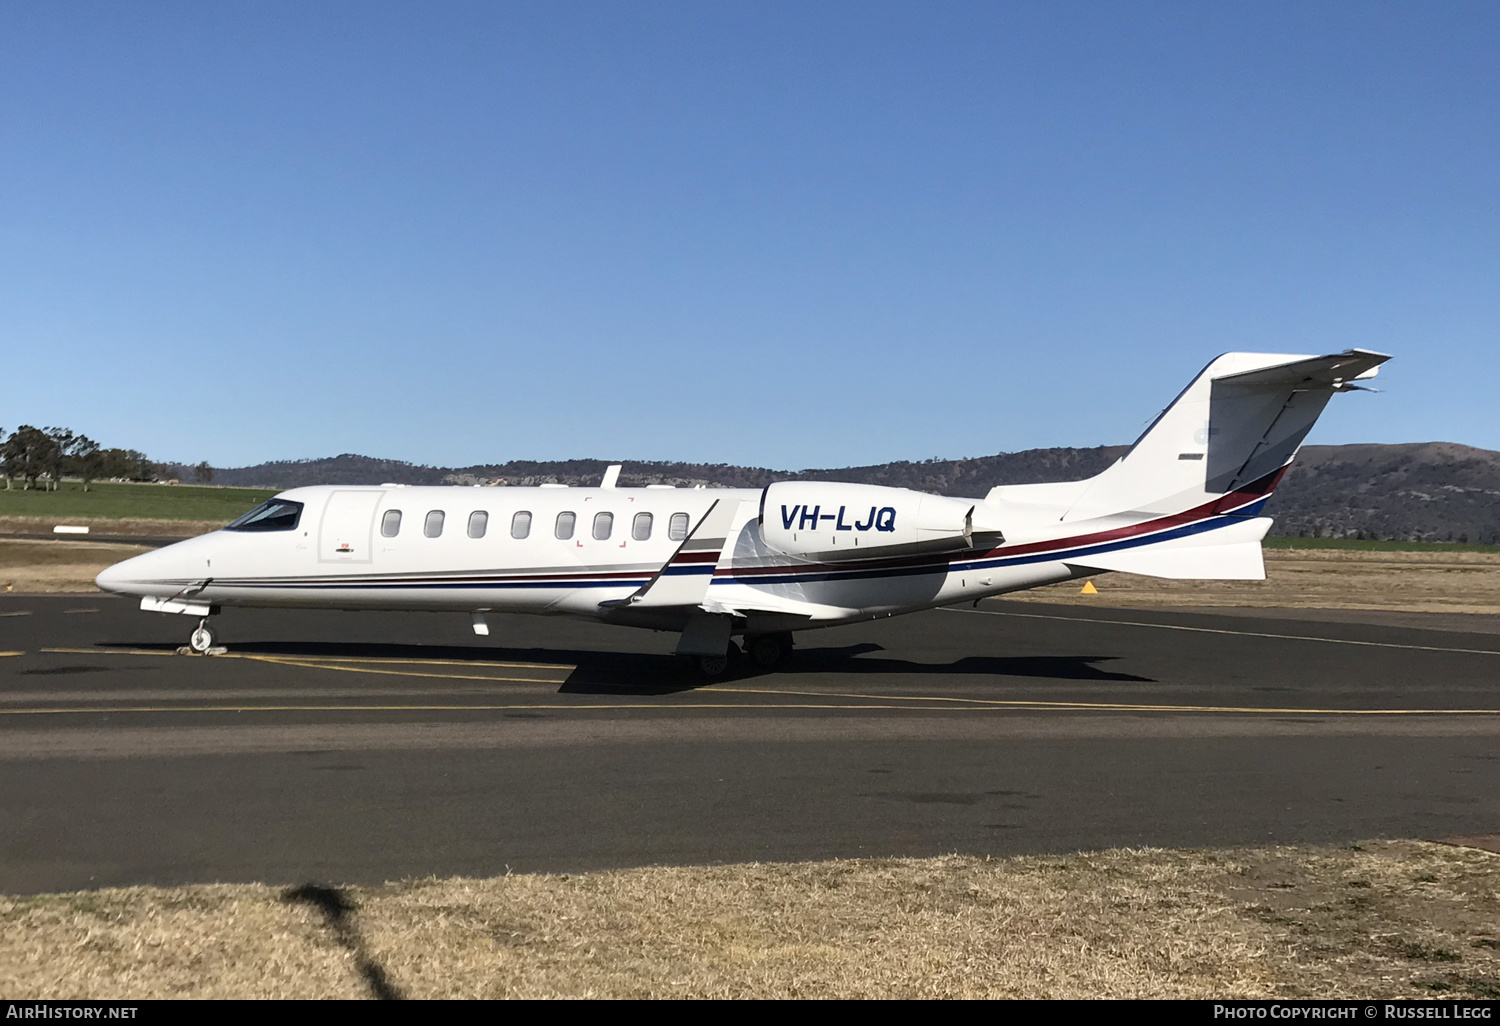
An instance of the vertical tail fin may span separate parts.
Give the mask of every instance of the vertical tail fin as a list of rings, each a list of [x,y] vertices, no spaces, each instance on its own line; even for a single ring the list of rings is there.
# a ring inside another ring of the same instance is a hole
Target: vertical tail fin
[[[1359,388],[1353,382],[1374,377],[1379,365],[1390,358],[1383,354],[1356,349],[1321,357],[1276,354],[1228,353],[1213,360],[1148,428],[1123,458],[1088,482],[1062,518],[1068,522],[1118,514],[1170,515],[1232,493],[1268,495],[1334,392]]]

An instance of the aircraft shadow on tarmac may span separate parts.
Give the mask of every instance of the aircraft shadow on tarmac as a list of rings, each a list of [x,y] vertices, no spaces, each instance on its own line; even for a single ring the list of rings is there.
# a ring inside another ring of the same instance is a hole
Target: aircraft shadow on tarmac
[[[884,651],[878,644],[865,643],[839,648],[799,649],[780,667],[766,670],[742,660],[718,681],[706,680],[674,657],[605,655],[596,653],[577,662],[575,670],[559,690],[564,693],[616,693],[661,694],[712,687],[716,683],[778,676],[831,673],[873,678],[887,675],[926,676],[963,675],[1079,681],[1155,682],[1150,678],[1108,671],[1096,665],[1119,657],[1109,656],[1006,657],[968,656],[946,663],[925,663],[886,657],[871,657],[870,653]]]
[[[928,663],[872,654],[884,651],[881,645],[869,642],[841,647],[799,648],[777,669],[764,669],[740,658],[722,678],[704,679],[693,662],[670,655],[545,648],[512,648],[489,646],[436,646],[394,643],[250,641],[231,646],[235,654],[351,660],[433,660],[461,664],[524,663],[570,671],[560,683],[560,693],[663,695],[711,687],[716,683],[765,677],[833,673],[874,678],[899,674],[914,677],[954,675],[1050,680],[1155,683],[1153,678],[1106,670],[1102,665],[1120,657],[1107,655],[1021,656],[965,656],[948,663]],[[177,645],[130,642],[100,642],[100,647],[129,647],[140,650],[176,651]]]

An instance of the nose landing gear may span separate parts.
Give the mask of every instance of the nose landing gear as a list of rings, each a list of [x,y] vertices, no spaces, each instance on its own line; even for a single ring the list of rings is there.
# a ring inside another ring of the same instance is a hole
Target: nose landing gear
[[[215,630],[208,624],[208,618],[204,616],[190,636],[188,648],[194,653],[200,655],[210,655],[221,654],[227,650],[223,647],[216,644],[217,639]]]

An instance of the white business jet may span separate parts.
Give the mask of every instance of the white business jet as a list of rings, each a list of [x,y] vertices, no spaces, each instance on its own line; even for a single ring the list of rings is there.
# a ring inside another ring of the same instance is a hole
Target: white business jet
[[[698,659],[705,674],[723,674],[741,636],[753,663],[773,667],[789,653],[793,632],[955,604],[1109,571],[1188,579],[1264,579],[1260,542],[1272,521],[1259,513],[1331,395],[1375,376],[1384,354],[1352,350],[1321,357],[1229,352],[1210,363],[1114,465],[1085,481],[995,487],[983,498],[962,499],[865,484],[788,481],[754,489],[618,488],[618,466],[610,466],[600,487],[304,487],[283,492],[222,529],[120,562],[97,576],[101,590],[141,597],[141,609],[199,617],[189,645],[197,653],[222,652],[208,618],[224,606],[450,611],[470,613],[475,634],[488,634],[485,614],[495,611],[562,615],[681,633],[676,652]]]

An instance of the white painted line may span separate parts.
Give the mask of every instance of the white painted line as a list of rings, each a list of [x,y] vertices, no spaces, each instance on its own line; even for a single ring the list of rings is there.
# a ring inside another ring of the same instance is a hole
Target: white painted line
[[[1181,631],[1327,643],[1332,644],[1465,654],[1478,654],[1500,656],[1500,650],[1487,650],[1404,644],[1311,636],[1301,636],[1134,621],[1022,613],[994,610],[968,609],[945,607],[946,611],[991,615],[1141,627]]]
[[[91,529],[87,526],[80,526],[58,525],[53,528],[53,533],[58,534],[88,534]]]

